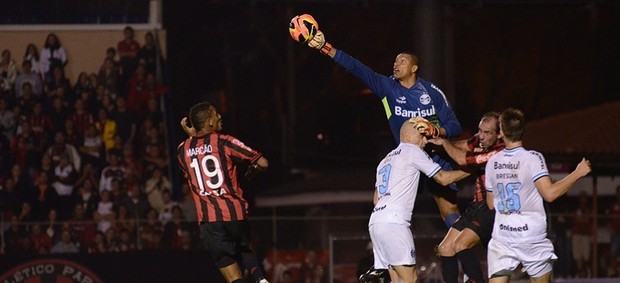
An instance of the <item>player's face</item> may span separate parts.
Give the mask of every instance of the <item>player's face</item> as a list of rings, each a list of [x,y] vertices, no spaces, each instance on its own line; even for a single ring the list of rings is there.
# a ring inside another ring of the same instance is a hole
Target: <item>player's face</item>
[[[213,129],[214,131],[218,131],[222,130],[222,121],[221,116],[217,111],[214,106],[210,106],[210,111],[211,115],[210,119],[212,123],[214,128]]]
[[[486,119],[488,120],[481,121],[479,125],[478,136],[480,140],[480,147],[485,148],[489,148],[495,144],[498,138],[498,134],[496,130],[496,119]]]
[[[402,53],[396,57],[393,68],[393,75],[396,80],[401,80],[405,78],[413,76],[415,68],[416,68],[410,55]]]

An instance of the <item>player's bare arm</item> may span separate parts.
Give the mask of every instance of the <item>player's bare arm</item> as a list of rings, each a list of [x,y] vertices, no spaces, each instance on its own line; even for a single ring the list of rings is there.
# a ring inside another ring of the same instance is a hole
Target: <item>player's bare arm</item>
[[[493,193],[487,191],[486,196],[486,202],[489,209],[494,210]]]
[[[196,130],[193,126],[189,126],[188,123],[188,119],[187,117],[183,117],[180,123],[181,126],[184,131],[188,136],[193,137],[196,135]]]
[[[448,171],[444,170],[440,170],[438,173],[433,176],[433,179],[440,184],[440,185],[445,186],[463,179],[469,176],[471,174],[470,173],[460,170],[454,170]]]
[[[558,198],[566,193],[569,189],[575,185],[578,180],[587,175],[591,172],[591,165],[589,160],[583,158],[577,166],[575,170],[561,180],[557,182],[553,183],[550,177],[546,176],[539,179],[535,182],[535,184],[539,192],[545,201],[552,202]]]
[[[468,150],[467,145],[467,140],[460,140],[452,142],[446,139],[442,138],[435,138],[433,139],[429,139],[428,142],[431,143],[442,146],[451,158],[461,166],[467,165],[466,160],[466,154]]]

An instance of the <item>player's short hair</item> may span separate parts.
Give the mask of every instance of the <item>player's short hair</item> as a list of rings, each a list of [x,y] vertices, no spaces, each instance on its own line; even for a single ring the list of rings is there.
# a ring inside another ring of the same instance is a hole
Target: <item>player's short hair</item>
[[[508,108],[501,113],[500,118],[500,126],[503,133],[503,137],[507,140],[512,141],[521,141],[525,130],[525,117],[522,111],[518,109],[512,108]]]
[[[207,120],[210,116],[211,107],[211,103],[207,101],[203,101],[191,107],[189,113],[189,119],[192,126],[197,130],[199,130],[205,127]]]
[[[417,65],[419,66],[420,61],[418,56],[414,53],[410,51],[404,51],[400,53],[403,54],[405,54],[410,56],[412,60],[413,65]]]
[[[490,119],[495,119],[496,123],[496,131],[498,134],[500,130],[500,126],[499,119],[500,115],[498,112],[494,111],[491,111],[486,113],[482,116],[481,121],[482,122],[488,121]]]

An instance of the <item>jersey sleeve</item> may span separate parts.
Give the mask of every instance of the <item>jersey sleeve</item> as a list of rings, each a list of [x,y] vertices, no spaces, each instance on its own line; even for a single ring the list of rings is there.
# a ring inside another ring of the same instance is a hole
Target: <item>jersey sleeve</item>
[[[385,97],[389,92],[390,86],[394,81],[393,79],[375,72],[369,67],[365,65],[358,60],[341,50],[337,50],[336,54],[333,59],[338,64],[343,67],[347,71],[359,79],[368,87],[380,98]]]
[[[443,92],[438,87],[431,83],[430,84],[430,91],[433,95],[433,101],[439,101],[435,105],[437,110],[437,114],[441,123],[441,127],[446,131],[446,138],[454,138],[460,135],[462,130],[461,125],[456,116],[456,115],[451,107],[447,98]]]
[[[420,148],[416,146],[411,149],[412,152],[411,157],[411,161],[412,165],[430,178],[431,178],[441,170],[441,166],[432,160],[430,156],[424,151]]]
[[[220,137],[226,141],[226,147],[227,153],[231,158],[234,162],[238,163],[248,161],[251,163],[255,163],[263,154],[253,149],[246,145],[241,141],[232,136],[224,135]]]
[[[549,174],[545,160],[543,155],[536,151],[529,151],[532,155],[526,165],[529,172],[532,177],[532,183],[544,176],[549,176]]]

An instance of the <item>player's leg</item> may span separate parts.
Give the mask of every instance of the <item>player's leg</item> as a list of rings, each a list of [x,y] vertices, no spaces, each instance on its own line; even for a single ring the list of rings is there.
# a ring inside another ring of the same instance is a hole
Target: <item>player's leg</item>
[[[457,203],[457,192],[443,187],[438,188],[433,188],[431,192],[440,212],[440,215],[444,223],[447,228],[451,228],[453,224],[457,221],[460,216],[460,212]],[[433,181],[428,183],[434,183]]]
[[[460,233],[461,232],[453,227],[448,230],[448,232],[438,247],[438,250],[441,261],[442,267],[442,275],[444,282],[449,283],[456,283],[458,280],[459,269],[458,264],[458,260],[455,254],[455,240]]]
[[[390,274],[392,281],[393,282],[412,283],[416,283],[417,281],[417,275],[415,265],[400,265],[398,266],[393,266],[390,270]],[[394,274],[395,272],[395,276],[391,276]]]
[[[236,244],[234,238],[228,229],[226,222],[215,222],[211,223],[204,223],[200,225],[204,240],[215,263],[226,282],[233,283],[243,282],[243,276],[239,266],[236,260]]]
[[[477,233],[466,227],[458,236],[455,240],[454,247],[456,256],[460,262],[464,272],[469,278],[470,282],[480,283],[485,281],[480,262],[472,249],[476,246],[480,244],[480,239]]]
[[[492,277],[489,279],[489,283],[508,283],[510,278],[510,277],[506,275],[501,275],[503,276],[496,276]]]
[[[530,281],[533,283],[549,283],[551,280],[552,272],[549,272],[539,277],[530,277]]]
[[[234,221],[229,224],[229,228],[232,233],[237,240],[237,252],[241,257],[242,263],[245,268],[252,276],[256,282],[267,282],[258,261],[256,254],[252,251],[250,247],[251,235],[250,226],[248,221]]]

